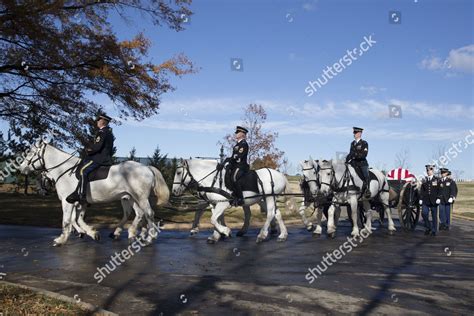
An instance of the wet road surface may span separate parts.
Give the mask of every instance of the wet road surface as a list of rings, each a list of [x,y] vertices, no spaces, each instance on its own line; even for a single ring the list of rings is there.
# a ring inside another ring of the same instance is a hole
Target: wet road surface
[[[261,244],[255,244],[257,229],[250,230],[246,237],[234,237],[212,245],[205,243],[210,232],[201,232],[197,237],[189,237],[187,232],[163,231],[153,245],[136,251],[129,247],[125,234],[120,242],[107,239],[108,231],[101,231],[102,240],[98,242],[73,236],[64,247],[52,248],[52,239],[61,233],[58,229],[0,225],[0,272],[5,280],[42,288],[76,298],[122,315],[223,314],[348,314],[471,314],[474,307],[474,222],[454,220],[454,228],[435,237],[424,236],[421,226],[414,232],[402,232],[399,228],[395,235],[389,237],[386,227],[379,228],[361,242],[353,241],[357,246],[334,263],[326,259],[331,265],[322,265],[323,256],[341,248],[351,231],[348,221],[341,222],[335,239],[314,238],[304,228],[294,227],[289,229],[288,242],[276,243],[276,236]],[[134,255],[116,265],[110,262],[112,255],[130,248]],[[309,269],[318,266],[325,269],[311,285],[306,278]],[[97,277],[98,268],[103,268],[104,279],[100,284]],[[105,272],[106,263],[110,273]]]

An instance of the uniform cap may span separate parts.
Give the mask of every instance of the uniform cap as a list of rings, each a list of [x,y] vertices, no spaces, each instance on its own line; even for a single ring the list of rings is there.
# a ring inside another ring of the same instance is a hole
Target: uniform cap
[[[237,126],[236,129],[235,134],[240,133],[238,132],[243,132],[245,134],[249,133],[247,132],[249,131],[245,128],[240,126]]]
[[[113,119],[112,118],[104,113],[99,113],[99,116],[98,114],[97,120],[103,119],[107,121],[108,122],[109,122]]]

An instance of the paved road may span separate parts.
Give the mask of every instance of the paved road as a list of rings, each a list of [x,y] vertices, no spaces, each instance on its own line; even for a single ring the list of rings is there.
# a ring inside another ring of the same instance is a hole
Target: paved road
[[[0,226],[0,269],[7,281],[43,288],[77,298],[123,315],[215,314],[220,313],[245,314],[344,314],[348,313],[367,314],[470,314],[474,307],[474,222],[455,220],[453,230],[433,238],[424,236],[421,227],[413,233],[398,232],[393,236],[388,236],[386,228],[380,228],[351,251],[329,267],[310,285],[306,279],[308,268],[322,266],[322,256],[343,245],[350,232],[349,223],[343,222],[335,239],[314,238],[302,228],[291,227],[288,242],[278,244],[274,238],[262,244],[255,244],[256,230],[250,230],[248,237],[228,239],[215,245],[206,244],[206,231],[197,237],[188,237],[187,232],[171,231],[163,232],[156,243],[135,253],[131,258],[118,266],[99,285],[94,277],[98,267],[106,266],[113,254],[129,247],[126,239],[119,241],[106,240],[95,242],[89,239],[72,238],[66,246],[55,248],[51,246],[53,238],[60,232],[56,229],[10,226]],[[104,230],[101,236],[108,236]]]

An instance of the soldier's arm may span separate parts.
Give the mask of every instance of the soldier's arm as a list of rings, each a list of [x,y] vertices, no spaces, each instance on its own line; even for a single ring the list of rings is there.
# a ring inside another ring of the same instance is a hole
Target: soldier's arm
[[[99,152],[103,148],[105,143],[106,133],[101,130],[95,138],[94,141],[93,145],[88,148],[87,149],[87,154],[89,155],[93,155]]]
[[[354,156],[353,147],[351,143],[349,154],[346,157],[346,163],[347,163],[354,158]]]
[[[238,163],[242,162],[242,158],[248,153],[248,144],[246,143],[240,145],[238,151],[234,154],[234,158],[237,163]]]
[[[451,196],[454,198],[456,198],[458,193],[458,190],[456,182],[453,179],[451,186]]]

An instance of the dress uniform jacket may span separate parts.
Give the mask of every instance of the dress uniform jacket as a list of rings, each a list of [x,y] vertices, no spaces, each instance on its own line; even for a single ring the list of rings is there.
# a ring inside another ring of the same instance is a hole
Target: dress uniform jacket
[[[368,163],[366,158],[368,154],[368,144],[365,140],[361,139],[357,142],[355,141],[357,140],[352,141],[349,154],[346,158],[346,163],[350,161],[352,165],[353,164],[357,166],[368,166]]]
[[[94,138],[94,142],[87,150],[88,159],[89,159],[100,165],[112,165],[112,155],[114,143],[114,136],[112,132],[112,129],[108,127],[104,127],[97,132]]]
[[[420,192],[420,197],[424,204],[428,206],[437,206],[436,201],[439,197],[440,185],[440,181],[436,176],[432,176],[431,180],[430,181],[428,177],[425,177],[422,181]]]
[[[231,157],[230,158],[230,163],[232,166],[232,168],[248,168],[249,166],[247,160],[247,159],[249,148],[248,144],[245,139],[243,139],[237,143],[233,148],[233,152]]]
[[[452,179],[445,177],[447,178],[441,179],[440,178],[439,184],[440,188],[439,189],[439,197],[441,201],[442,204],[448,204],[449,202],[448,203],[449,198],[455,198],[457,194],[457,188],[455,183]]]

